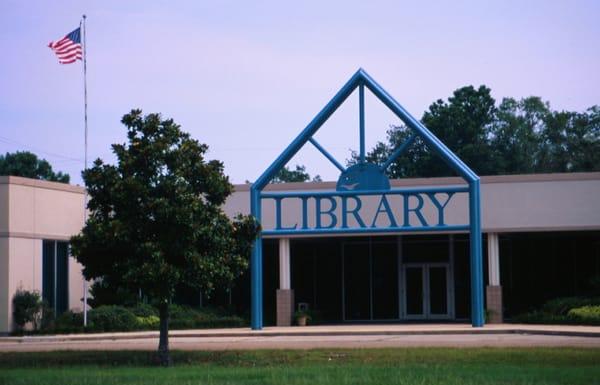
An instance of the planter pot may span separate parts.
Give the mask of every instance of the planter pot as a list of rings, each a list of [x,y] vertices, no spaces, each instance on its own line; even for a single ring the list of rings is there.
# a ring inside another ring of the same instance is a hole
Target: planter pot
[[[296,319],[298,326],[306,326],[307,322],[307,316],[300,316]]]

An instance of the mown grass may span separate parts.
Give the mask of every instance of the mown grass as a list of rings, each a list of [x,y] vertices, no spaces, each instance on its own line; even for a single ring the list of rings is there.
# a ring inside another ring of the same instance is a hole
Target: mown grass
[[[0,353],[0,384],[234,384],[467,384],[600,384],[600,349],[510,348],[453,349],[449,348],[413,348],[409,349],[354,349],[277,350],[210,352],[186,351],[173,351],[175,366],[170,368],[154,367],[154,354],[147,352],[55,352],[33,353]]]

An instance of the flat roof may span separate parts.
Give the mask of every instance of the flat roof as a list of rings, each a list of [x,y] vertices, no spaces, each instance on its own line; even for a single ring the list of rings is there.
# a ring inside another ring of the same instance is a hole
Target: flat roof
[[[73,185],[64,183],[48,181],[30,178],[14,176],[0,176],[0,185],[3,184],[19,185],[61,191],[84,194],[85,192],[85,188],[81,186],[77,185]]]
[[[573,173],[559,173],[527,174],[499,175],[481,176],[481,184],[504,183],[522,183],[537,182],[560,181],[569,181],[600,180],[600,172],[575,172]],[[424,186],[450,185],[458,185],[467,183],[460,177],[434,177],[430,178],[419,178],[391,179],[390,183],[392,187]],[[329,181],[325,182],[298,182],[269,184],[265,189],[270,191],[299,190],[335,190],[337,182]],[[236,184],[234,187],[236,192],[249,191],[251,184]]]

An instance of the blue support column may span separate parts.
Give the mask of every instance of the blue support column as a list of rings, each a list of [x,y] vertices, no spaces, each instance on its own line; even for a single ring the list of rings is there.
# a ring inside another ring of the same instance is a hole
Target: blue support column
[[[251,260],[251,328],[254,330],[261,330],[263,327],[263,286],[262,273],[263,269],[262,238],[260,233],[255,240],[252,251]],[[260,191],[252,187],[250,193],[251,197],[251,215],[253,215],[260,224],[261,220],[261,210]]]
[[[360,163],[365,163],[365,124],[364,101],[364,85],[361,83],[359,86],[359,111],[360,147]]]
[[[482,244],[481,221],[480,215],[481,211],[480,194],[480,183],[479,178],[469,183],[469,205],[470,227],[470,259],[471,281],[471,321],[473,327],[481,327],[485,324],[484,313],[484,298],[483,277],[482,254]]]

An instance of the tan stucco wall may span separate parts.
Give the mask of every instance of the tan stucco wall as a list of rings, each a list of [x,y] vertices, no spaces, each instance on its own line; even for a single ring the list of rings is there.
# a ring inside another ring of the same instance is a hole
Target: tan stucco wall
[[[67,240],[79,232],[84,222],[84,190],[80,187],[23,178],[0,176],[0,332],[8,332],[12,319],[11,299],[17,288],[41,290],[42,280],[42,239]],[[482,177],[482,228],[487,232],[596,230],[600,229],[600,173],[581,173],[577,174],[560,174]],[[71,257],[69,264],[69,306],[73,309],[82,309],[83,283],[80,265]],[[239,185],[224,207],[225,212],[230,215],[249,212],[249,185]],[[454,185],[462,183],[459,178],[428,178],[391,181],[394,188],[440,185]],[[268,190],[335,190],[335,183],[307,183],[268,186]],[[466,211],[466,198],[455,199],[448,209],[446,223],[464,223]],[[299,208],[292,205],[284,209],[285,225],[298,221]],[[273,204],[264,204],[265,228],[273,226]],[[378,200],[364,199],[365,209],[373,213]],[[425,214],[430,220],[432,212]]]
[[[4,333],[9,331],[10,314],[8,309],[9,299],[9,255],[8,251],[9,245],[8,238],[4,238],[0,237],[0,333]]]
[[[0,236],[8,232],[8,227],[9,227],[8,223],[9,201],[9,188],[8,184],[0,184]]]
[[[84,222],[84,190],[80,187],[16,177],[0,177],[0,333],[12,330],[12,298],[17,289],[36,290],[42,292],[42,240],[67,240],[80,231]],[[82,309],[83,283],[80,266],[73,258],[69,258],[69,308],[74,309]]]
[[[11,234],[27,237],[31,236],[49,239],[66,239],[79,232],[83,224],[84,212],[83,204],[84,196],[83,191],[61,190],[54,188],[49,188],[45,184],[33,186],[29,185],[12,183],[9,186],[9,202],[8,225]]]
[[[13,330],[12,309],[12,299],[15,293],[18,289],[29,290],[35,290],[41,293],[41,240],[26,238],[16,238],[12,237],[8,238],[9,272],[10,272],[8,286],[8,305],[7,309],[8,317],[8,329]]]
[[[588,173],[516,175],[481,177],[482,227],[484,232],[566,231],[600,229],[600,173]],[[468,220],[467,214],[468,205],[467,194],[457,194],[446,208],[446,224],[466,224]],[[249,214],[249,185],[237,185],[235,193],[226,201],[225,210],[231,217],[237,213]],[[391,180],[393,188],[428,186],[458,185],[464,183],[460,178],[429,178],[425,179]],[[335,183],[296,183],[273,185],[268,186],[266,190],[276,191],[321,190],[335,190]],[[289,200],[289,203],[283,203],[283,226],[300,222],[300,201]],[[263,199],[263,228],[271,230],[274,226],[274,204],[272,199]],[[377,199],[362,197],[365,218],[371,218],[378,202]],[[434,222],[435,212],[430,205],[424,208],[423,213],[429,223]],[[309,202],[309,217],[314,213],[314,204]],[[393,203],[393,198],[389,198],[390,205],[398,207],[398,203]],[[335,212],[340,216],[340,204]],[[314,223],[310,217],[309,222]]]

